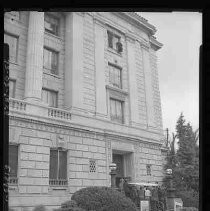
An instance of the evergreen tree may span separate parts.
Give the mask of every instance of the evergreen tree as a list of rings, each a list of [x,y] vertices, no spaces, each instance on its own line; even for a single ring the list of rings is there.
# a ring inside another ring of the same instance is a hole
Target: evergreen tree
[[[185,121],[183,114],[182,113],[178,119],[176,127],[176,135],[173,134],[173,139],[169,148],[167,159],[166,157],[167,163],[164,168],[171,168],[173,172],[173,182],[176,189],[177,196],[182,198],[183,202],[184,202],[184,206],[191,206],[198,207],[199,189],[199,147],[197,143],[198,139],[198,129],[194,132],[191,125]],[[178,149],[176,153],[175,150],[174,144],[177,137],[178,143]]]

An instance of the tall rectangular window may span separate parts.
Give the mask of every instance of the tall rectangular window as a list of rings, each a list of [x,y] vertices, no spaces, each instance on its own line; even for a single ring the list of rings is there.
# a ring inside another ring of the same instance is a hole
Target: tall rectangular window
[[[110,31],[107,31],[108,41],[108,47],[113,49],[119,53],[123,52],[122,51],[122,45],[120,41],[121,37]]]
[[[123,102],[115,99],[110,98],[110,110],[111,120],[115,122],[122,123],[123,123],[124,119],[123,121]]]
[[[55,91],[50,90],[46,89],[43,88],[42,91],[42,101],[47,104],[49,105],[47,106],[53,107],[57,107],[58,95],[59,94]]]
[[[113,65],[111,64],[109,64],[109,81],[111,85],[118,88],[122,88],[122,84],[121,73],[121,68]]]
[[[65,151],[58,149],[51,149],[50,152],[50,172],[49,176],[50,180],[50,185],[58,185],[60,186],[67,185],[67,151]]]
[[[9,145],[9,165],[10,169],[9,174],[9,183],[13,184],[17,184],[18,178],[17,180],[18,164],[18,145]]]
[[[15,91],[16,81],[15,80],[11,80],[10,78],[9,83],[9,97],[14,98],[15,98]]]
[[[10,34],[4,33],[4,43],[7,43],[9,46],[9,61],[11,62],[15,62],[16,64],[17,60],[17,56],[18,42],[18,37]]]
[[[52,74],[56,74],[57,76],[58,72],[58,52],[55,51],[47,48],[44,48],[44,65],[43,63],[44,68],[49,69]]]
[[[151,176],[151,165],[149,164],[147,165],[146,166],[147,175]]]
[[[44,26],[45,24],[45,31],[49,33],[53,34],[57,36],[59,35],[59,19],[51,15],[45,13],[45,19],[44,24],[45,22]]]

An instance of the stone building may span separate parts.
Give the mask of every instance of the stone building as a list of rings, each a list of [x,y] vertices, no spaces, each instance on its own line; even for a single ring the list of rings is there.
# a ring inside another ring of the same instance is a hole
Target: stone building
[[[10,55],[9,108],[9,163],[10,167],[9,192],[9,206],[21,210],[26,207],[29,211],[34,205],[41,204],[53,208],[57,207],[63,202],[69,199],[76,190],[88,186],[110,186],[109,164],[113,161],[117,164],[117,172],[116,183],[122,177],[129,177],[132,182],[161,182],[163,174],[163,153],[162,142],[163,134],[156,51],[163,46],[153,36],[157,29],[146,20],[133,12],[42,12],[21,11],[19,12],[6,12],[4,19],[4,42],[9,44]]]

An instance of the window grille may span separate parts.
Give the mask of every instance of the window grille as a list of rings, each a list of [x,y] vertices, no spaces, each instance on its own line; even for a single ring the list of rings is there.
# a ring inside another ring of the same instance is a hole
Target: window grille
[[[96,161],[94,160],[90,160],[89,163],[89,168],[90,172],[93,172],[91,173],[96,172]]]

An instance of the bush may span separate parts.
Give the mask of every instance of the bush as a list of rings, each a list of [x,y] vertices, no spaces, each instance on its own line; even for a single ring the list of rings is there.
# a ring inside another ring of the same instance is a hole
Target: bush
[[[78,206],[76,202],[77,201],[71,200],[69,201],[67,201],[61,204],[61,208],[56,209],[53,211],[85,211],[85,210],[79,207]]]
[[[79,190],[72,195],[71,199],[77,202],[78,206],[88,211],[94,210],[95,211],[136,211],[137,209],[135,205],[131,200],[130,198],[125,197],[125,195],[115,190],[108,187],[88,187]]]
[[[36,207],[32,210],[35,211],[46,211],[46,209],[44,205],[39,205],[35,206]]]

